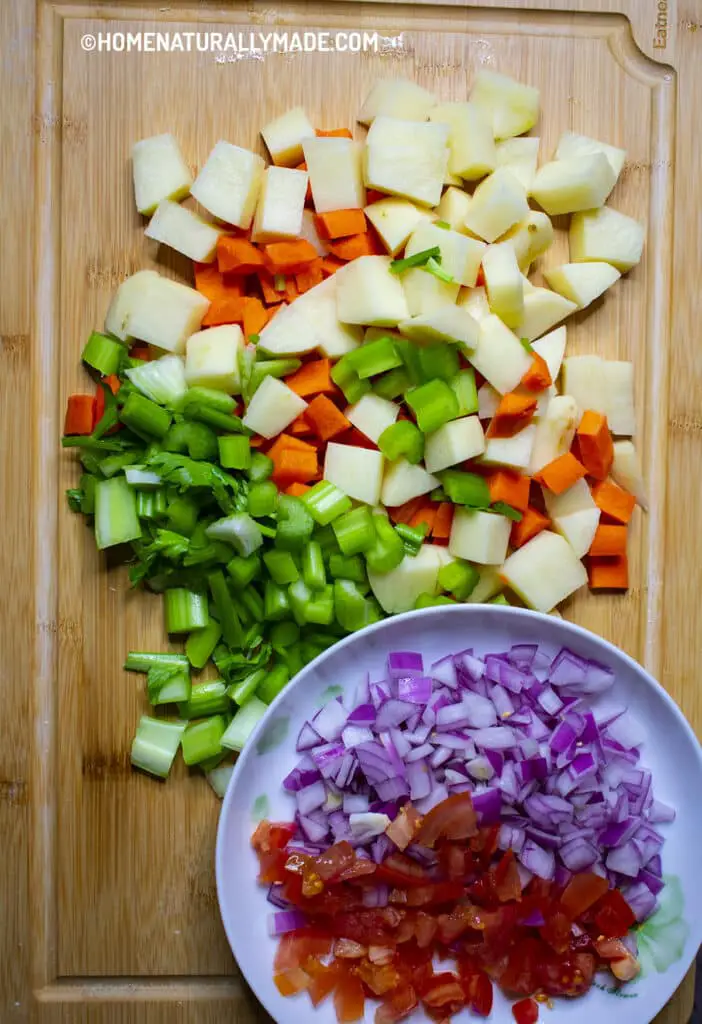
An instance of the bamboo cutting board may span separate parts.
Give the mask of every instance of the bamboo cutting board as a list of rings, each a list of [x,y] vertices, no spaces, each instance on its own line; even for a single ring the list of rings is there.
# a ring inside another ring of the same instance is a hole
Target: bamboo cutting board
[[[264,1020],[265,1016],[238,976],[218,919],[213,864],[218,805],[203,780],[179,766],[166,786],[129,771],[129,746],[145,697],[120,666],[128,648],[160,648],[164,638],[158,599],[129,592],[124,572],[96,553],[90,532],[66,508],[63,491],[77,476],[73,459],[57,447],[66,395],[86,383],[78,358],[89,329],[100,325],[112,290],[125,275],[152,264],[189,281],[186,262],[160,255],[146,244],[134,206],[128,157],[133,140],[173,129],[189,161],[197,167],[218,138],[259,148],[258,128],[273,116],[300,102],[321,128],[350,124],[368,87],[377,77],[404,74],[449,99],[463,98],[476,67],[494,67],[542,89],[542,159],[566,127],[625,146],[629,160],[611,203],[649,224],[645,260],[595,308],[569,326],[570,350],[635,360],[638,427],[652,510],[634,524],[631,591],[625,596],[577,595],[566,615],[623,647],[658,676],[702,734],[702,703],[696,689],[702,617],[695,591],[702,560],[698,536],[698,468],[702,459],[702,363],[696,341],[700,311],[697,267],[702,263],[699,104],[702,88],[702,6],[694,0],[502,0],[475,4],[295,2],[268,5],[210,0],[155,0],[118,4],[7,0],[0,6],[3,145],[0,150],[2,289],[0,304],[0,478],[4,503],[4,543],[0,548],[0,684],[5,699],[0,764],[0,825],[5,861],[0,881],[0,1024],[186,1024]],[[375,54],[302,53],[220,62],[208,53],[88,52],[80,40],[88,33],[158,30],[172,31],[367,30],[402,41]],[[692,1004],[690,978],[660,1018],[668,1024],[687,1024]]]

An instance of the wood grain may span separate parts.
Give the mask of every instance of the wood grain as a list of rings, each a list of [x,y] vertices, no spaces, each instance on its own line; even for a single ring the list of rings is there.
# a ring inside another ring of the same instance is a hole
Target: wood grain
[[[655,671],[701,733],[702,705],[695,685],[702,621],[687,574],[700,559],[694,494],[685,500],[701,457],[702,363],[695,339],[697,287],[690,274],[702,255],[699,137],[690,127],[695,111],[678,97],[702,92],[701,35],[690,5],[669,1],[664,47],[657,0],[553,0],[456,4],[232,3],[53,4],[6,0],[1,9],[3,122],[12,145],[2,150],[4,294],[0,316],[0,479],[6,496],[31,472],[31,500],[6,501],[7,541],[0,554],[6,584],[0,597],[0,662],[11,708],[0,753],[0,834],[9,836],[9,861],[0,886],[0,992],[0,1021],[83,1022],[102,1024],[266,1019],[237,974],[219,923],[212,866],[217,804],[202,780],[180,766],[166,787],[129,771],[128,747],[144,701],[141,686],[119,669],[127,648],[164,644],[159,599],[129,593],[123,570],[98,557],[86,528],[64,508],[63,491],[75,478],[73,459],[56,448],[65,396],[86,382],[77,360],[85,336],[101,319],[116,283],[139,267],[155,265],[178,277],[187,269],[146,246],[132,199],[128,154],[134,138],[174,129],[192,165],[200,164],[217,137],[261,149],[256,133],[264,120],[300,101],[323,128],[351,122],[361,97],[378,75],[406,74],[449,98],[462,98],[476,66],[493,66],[540,86],[543,96],[542,155],[566,126],[625,145],[630,156],[612,205],[648,222],[646,260],[570,330],[572,348],[635,360],[639,435],[652,497],[652,513],[635,524],[632,555],[633,587],[627,597],[577,596],[567,615],[617,643]],[[394,55],[302,54],[220,64],[207,54],[85,53],[79,43],[84,32],[191,28],[247,31],[261,26],[375,29],[387,37],[403,33],[402,50]],[[685,1024],[692,1006],[689,981],[661,1016],[666,1024]]]

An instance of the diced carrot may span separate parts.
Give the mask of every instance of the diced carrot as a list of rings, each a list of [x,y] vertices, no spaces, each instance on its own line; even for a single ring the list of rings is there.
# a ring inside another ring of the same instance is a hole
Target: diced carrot
[[[234,296],[239,297],[245,295],[245,282],[241,277],[233,276],[224,276],[220,271],[216,262],[209,264],[195,264],[195,287],[199,292],[212,301],[216,301],[221,298]]]
[[[542,468],[538,473],[534,474],[534,479],[555,494],[561,494],[586,475],[586,469],[571,452],[567,452]]]
[[[312,288],[321,283],[324,277],[322,266],[322,259],[318,258],[314,263],[310,264],[307,269],[295,275],[295,283],[298,294],[302,294]]]
[[[292,436],[303,436],[312,433],[312,428],[305,416],[302,412],[292,423],[288,425],[287,429]]]
[[[249,443],[252,448],[259,448],[264,447],[268,443],[268,439],[261,437],[263,436],[255,435],[249,439]]]
[[[524,475],[508,469],[500,469],[489,474],[488,481],[491,502],[503,502],[520,511],[526,512],[529,503],[530,483],[530,478]]]
[[[274,462],[282,450],[290,449],[299,451],[316,452],[316,448],[313,444],[303,441],[298,438],[286,433],[281,433],[271,446],[267,453]]]
[[[216,248],[218,268],[222,274],[245,275],[257,272],[264,264],[263,253],[247,239],[222,234],[218,239]]]
[[[513,392],[503,395],[487,430],[487,437],[512,437],[527,425],[533,417],[537,404],[537,400],[527,395],[521,395]]]
[[[274,276],[264,269],[261,269],[257,275],[263,296],[263,300],[266,305],[275,305],[286,300],[286,295],[285,291],[276,290],[274,286]]]
[[[448,502],[442,502],[438,507],[431,533],[434,540],[448,540],[450,536],[454,513],[454,507],[452,503]]]
[[[246,340],[250,339],[251,335],[258,335],[268,320],[268,311],[260,299],[253,297],[246,297],[243,301],[243,329]]]
[[[107,385],[114,396],[119,389],[121,381],[115,374],[103,378],[97,383],[96,388],[93,411],[94,420],[93,427],[101,420],[105,410],[105,394],[103,384]],[[108,433],[112,433],[121,428],[122,424],[118,423],[113,426]]]
[[[304,171],[308,171],[308,167],[306,162],[302,161],[300,164],[296,165],[295,169],[298,170]]]
[[[388,194],[372,189],[368,189],[366,193],[366,205],[369,205],[380,200],[389,198]]]
[[[515,548],[521,547],[543,530],[549,525],[549,519],[530,505],[523,514],[521,521],[513,523],[510,539],[510,544]]]
[[[377,255],[381,253],[371,233],[367,231],[363,233],[352,235],[334,242],[329,246],[332,254],[345,261],[349,261],[365,255]]]
[[[553,383],[551,375],[547,364],[543,357],[534,351],[533,354],[532,364],[523,377],[521,383],[526,389],[532,392],[538,392],[542,391]]]
[[[346,262],[332,255],[327,255],[322,260],[322,273],[325,278],[330,276],[336,272],[341,267],[345,265]]]
[[[580,458],[589,475],[599,480],[606,479],[612,464],[614,452],[612,438],[609,430],[606,416],[593,410],[585,410],[576,432],[579,450]]]
[[[402,523],[409,524],[412,518],[421,508],[425,502],[425,498],[421,497],[417,497],[409,500],[402,505],[389,508],[388,510],[390,518],[396,523]]]
[[[437,513],[437,505],[427,504],[419,509],[412,517],[409,522],[410,527],[419,528],[422,524],[426,524],[426,537],[432,533],[436,519]]]
[[[129,350],[129,355],[131,358],[138,359],[145,361],[149,361],[151,357],[151,352],[149,346],[143,343],[135,343]]]
[[[318,258],[317,252],[310,242],[305,239],[299,239],[294,241],[283,241],[270,243],[264,246],[264,257],[266,268],[275,274],[295,274],[303,271]]]
[[[617,557],[595,557],[588,559],[589,588],[595,590],[604,589],[628,589],[629,584],[628,575],[628,560],[626,555],[621,555]]]
[[[271,478],[280,489],[284,489],[295,483],[306,483],[318,477],[319,473],[317,454],[316,450],[306,451],[286,447],[279,452],[275,460],[275,467]]]
[[[342,209],[316,215],[317,228],[321,238],[331,240],[347,237],[352,235],[365,233],[369,228],[363,210],[359,209]]]
[[[285,379],[285,383],[299,396],[305,398],[311,395],[334,392],[336,388],[330,377],[330,360],[326,358],[320,358],[306,363]]]
[[[486,282],[482,265],[481,265],[478,270],[475,287],[485,287]]]
[[[593,556],[616,557],[626,556],[628,527],[622,525],[599,524],[588,553]]]
[[[341,128],[337,129],[329,130],[316,129],[315,133],[317,137],[341,137],[351,139],[353,138],[352,132],[346,128]]]
[[[636,502],[635,498],[612,481],[608,479],[594,485],[592,489],[592,496],[596,504],[602,512],[617,522],[625,524],[630,521]]]
[[[296,497],[300,497],[312,488],[308,484],[297,482],[295,482],[285,489],[285,494]]]
[[[224,324],[239,323],[243,322],[245,304],[247,300],[245,296],[229,295],[224,295],[212,302],[202,321],[202,326],[216,326]]]
[[[94,415],[95,401],[92,395],[73,394],[68,399],[64,427],[64,435],[86,435],[91,434],[94,424]]]
[[[316,433],[323,441],[327,441],[345,432],[351,425],[349,421],[326,395],[320,394],[308,405],[305,415]]]
[[[342,434],[335,438],[336,442],[359,448],[378,451],[377,445],[369,438],[354,426],[352,426]]]

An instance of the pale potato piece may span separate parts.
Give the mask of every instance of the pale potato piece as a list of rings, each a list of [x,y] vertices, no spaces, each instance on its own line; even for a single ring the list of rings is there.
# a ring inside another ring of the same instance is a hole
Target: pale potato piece
[[[587,583],[587,572],[569,544],[564,538],[550,531],[543,531],[508,557],[500,571],[501,578],[529,607],[545,613],[551,611],[558,604]]]
[[[607,417],[609,428],[613,434],[630,435],[634,434],[636,421],[634,402],[634,372],[633,363],[626,361],[605,360],[593,355],[566,358],[563,362],[563,386],[573,397],[581,413],[588,409],[602,413]]]
[[[514,249],[520,269],[526,272],[533,261],[550,247],[554,239],[554,230],[550,218],[543,212],[530,210],[526,218],[514,226],[498,239],[499,243],[509,243]]]
[[[167,199],[161,201],[155,211],[145,231],[144,235],[185,255],[196,262],[211,262],[215,259],[216,243],[222,231],[191,210]]]
[[[154,345],[162,349],[179,354],[184,352],[187,338],[199,329],[210,304],[209,300],[194,289],[180,283],[154,274],[134,296],[125,326],[126,335]]]
[[[536,172],[540,141],[539,137],[514,137],[500,142],[496,144],[497,167],[507,167],[529,192]]]
[[[529,469],[537,433],[537,426],[531,422],[514,436],[505,438],[493,437],[487,437],[485,450],[479,462],[485,465],[504,466],[524,473]]]
[[[445,560],[440,547],[430,544],[422,544],[416,556],[406,556],[399,566],[387,573],[375,573],[369,570],[368,577],[372,592],[385,612],[389,614],[396,614],[412,610],[420,595],[426,593],[433,595],[438,593],[438,573]]]
[[[645,229],[639,222],[609,207],[603,207],[599,209],[580,212],[572,216],[569,232],[570,257],[572,262],[603,261],[609,263],[622,273],[627,272],[640,262],[644,245]]]
[[[220,221],[244,229],[250,228],[258,198],[264,167],[264,159],[252,152],[221,140],[216,143],[191,188],[191,193],[206,210]]]
[[[289,110],[269,123],[261,130],[261,134],[267,147],[274,164],[293,168],[303,161],[302,143],[304,139],[315,137],[315,130],[302,107],[298,106]]]
[[[438,218],[449,224],[450,228],[461,233],[465,232],[464,222],[471,202],[471,196],[460,188],[448,187],[445,191],[436,209]]]
[[[424,123],[380,116],[373,121],[366,140],[365,169],[365,182],[367,187],[407,198],[427,206],[436,206],[440,200],[449,157],[448,141],[449,125],[428,122]]]
[[[377,201],[365,207],[365,214],[377,232],[388,252],[392,257],[396,256],[405,245],[412,232],[420,222],[431,218],[432,214],[428,211],[405,199],[393,197]]]
[[[585,308],[600,296],[620,278],[620,272],[608,263],[600,262],[590,262],[588,263],[569,263],[544,271],[545,278],[552,289],[576,304],[579,310]]]
[[[467,180],[476,180],[493,171],[498,164],[491,120],[478,107],[468,102],[450,102],[438,105],[429,112],[429,120],[446,124],[450,128],[448,141],[450,152],[448,166],[449,172]]]
[[[239,353],[244,344],[243,331],[237,323],[212,327],[192,335],[188,339],[186,345],[185,378],[189,387],[200,386],[220,390],[232,395],[240,393],[241,387],[239,365]]]
[[[554,157],[557,160],[576,159],[585,156],[590,156],[597,153],[601,153],[606,156],[617,178],[621,174],[626,158],[625,150],[589,137],[566,130],[560,137]]]
[[[329,442],[325,456],[324,479],[334,484],[350,497],[358,501],[374,506],[379,504],[383,476],[384,460],[382,452]]]
[[[480,267],[486,248],[484,243],[453,230],[438,227],[434,224],[425,220],[414,229],[406,245],[405,256],[408,257],[438,246],[441,254],[441,268],[454,278],[460,285],[471,287],[475,285]]]
[[[421,122],[425,121],[430,110],[436,102],[435,96],[415,82],[404,78],[382,79],[375,82],[364,102],[356,120],[369,126],[379,116],[383,116]]]
[[[600,152],[592,155],[564,160],[557,160],[543,165],[537,171],[530,191],[532,196],[550,216],[577,212],[603,206],[613,188],[616,181],[616,175],[604,154]]]
[[[456,301],[458,307],[465,310],[479,323],[491,314],[486,291],[483,285],[472,289],[462,288]]]
[[[314,206],[318,214],[341,209],[360,209],[366,205],[366,195],[362,172],[362,147],[359,143],[343,137],[317,137],[302,140],[304,159],[307,165]]]
[[[478,185],[474,193],[465,221],[465,226],[485,241],[494,242],[515,224],[523,220],[528,216],[529,210],[525,189],[519,180],[507,168],[499,168]]]
[[[554,396],[549,403],[545,413],[535,424],[535,432],[530,465],[530,471],[532,476],[553,460],[565,454],[570,450],[578,423],[581,417],[581,412],[574,397],[568,394]]]
[[[417,316],[431,314],[447,305],[454,306],[461,286],[456,282],[445,282],[420,268],[411,268],[400,275],[399,279],[403,284],[408,310],[408,316]]]
[[[451,555],[482,565],[501,565],[506,557],[511,529],[511,521],[504,516],[485,511],[456,507],[452,524],[448,548]]]
[[[430,473],[436,473],[482,454],[485,450],[485,436],[478,416],[471,415],[448,422],[426,437],[425,446],[425,466]]]
[[[262,183],[252,229],[252,241],[262,243],[301,237],[305,197],[308,181],[308,173],[283,167],[270,166],[264,172]]]
[[[580,479],[575,484],[560,495],[555,495],[546,488],[542,487],[543,496],[546,509],[556,531],[568,541],[578,558],[583,558],[591,546],[599,523],[600,511],[592,497],[588,484],[584,479]]]
[[[504,584],[499,575],[499,567],[487,565],[479,568],[479,579],[477,585],[467,599],[466,603],[472,604],[485,603],[504,589]]]
[[[487,381],[502,394],[512,391],[519,383],[531,364],[531,357],[525,350],[518,339],[496,315],[492,314],[480,322],[480,331],[478,344],[474,352],[469,354],[468,359]]]
[[[647,510],[648,505],[640,460],[632,442],[628,440],[620,440],[613,443],[614,456],[610,474],[614,481],[634,496],[642,509]]]
[[[371,393],[362,396],[359,401],[347,407],[344,411],[346,418],[362,433],[376,444],[383,431],[395,422],[401,407],[395,403]]]
[[[526,133],[536,124],[539,114],[539,89],[518,82],[504,75],[483,69],[478,72],[470,96],[471,102],[478,106],[492,122],[495,139],[501,140]]]
[[[428,493],[440,485],[439,479],[432,475],[420,464],[412,464],[403,458],[386,463],[381,493],[381,500],[383,505],[390,508],[399,506],[415,498]]]
[[[139,271],[122,281],[113,296],[105,317],[105,331],[122,341],[126,341],[130,336],[127,330],[128,323],[132,310],[140,301],[140,294],[148,289],[150,279],[160,277],[156,271],[148,270]]]
[[[575,303],[548,289],[536,287],[530,292],[525,290],[523,317],[515,332],[520,338],[525,338],[530,341],[540,337],[550,330],[578,308]]]
[[[482,384],[477,393],[479,405],[478,414],[480,419],[492,419],[498,408],[502,397],[501,394],[486,381]]]
[[[132,148],[133,177],[136,206],[140,213],[150,215],[163,200],[180,200],[189,194],[193,180],[190,170],[181,153],[175,137],[170,132],[137,141]]]
[[[390,271],[390,257],[369,255],[354,260],[338,270],[335,275],[338,319],[343,323],[383,326],[394,326],[408,317],[409,312],[402,283],[399,276]]]
[[[523,318],[524,300],[524,291],[523,278],[518,265],[514,248],[508,243],[497,243],[488,246],[483,255],[482,264],[488,301],[492,313],[496,314],[509,327],[516,328]]]
[[[266,376],[252,397],[242,421],[246,427],[265,438],[273,438],[282,431],[307,408],[307,403],[282,381],[271,376]]]
[[[564,325],[555,329],[532,343],[532,347],[536,353],[542,357],[547,364],[551,378],[554,383],[559,375],[565,352],[567,336],[567,330]]]
[[[310,289],[278,313],[261,331],[258,347],[264,351],[278,355],[303,354],[317,349],[328,358],[338,358],[357,347],[361,343],[363,332],[361,327],[339,322],[337,310],[337,283],[335,274]]]
[[[313,246],[318,255],[323,257],[328,254],[330,248],[329,243],[320,237],[316,221],[316,215],[312,210],[305,208],[302,214],[302,221],[300,237],[310,242]]]
[[[448,304],[426,314],[410,318],[399,323],[398,328],[401,335],[420,344],[443,342],[458,343],[468,353],[474,350],[478,342],[479,334],[479,325],[470,314],[456,306]]]

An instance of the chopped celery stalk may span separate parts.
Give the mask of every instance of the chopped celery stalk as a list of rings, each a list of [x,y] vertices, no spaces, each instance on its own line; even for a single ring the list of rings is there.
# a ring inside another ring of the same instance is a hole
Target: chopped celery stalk
[[[406,373],[410,380],[412,386],[418,385],[424,381],[419,358],[419,350],[417,345],[407,339],[400,339],[395,341],[396,347],[402,358]]]
[[[253,366],[256,359],[257,351],[253,344],[245,344],[239,347],[238,360],[238,366],[241,384],[241,392],[244,402],[247,406],[251,398],[251,389],[250,385]]]
[[[95,488],[98,482],[97,478],[91,474],[82,474],[79,483],[81,492],[80,503],[80,511],[85,515],[90,515],[94,514],[95,508]]]
[[[326,584],[326,576],[321,545],[316,541],[313,540],[308,543],[303,551],[302,560],[302,566],[303,578],[308,587],[314,590],[320,590],[324,588]]]
[[[333,520],[347,512],[352,508],[352,503],[350,498],[334,484],[328,481],[322,480],[317,483],[300,498],[317,524],[321,526],[328,526]]]
[[[187,391],[183,359],[179,356],[170,354],[152,361],[142,363],[125,371],[126,376],[134,387],[148,399],[160,405],[176,408],[183,399]]]
[[[396,274],[400,274],[409,269],[419,267],[425,266],[430,259],[441,259],[440,246],[434,246],[405,258],[392,260],[390,264],[390,271]]]
[[[300,630],[297,623],[290,621],[276,623],[271,629],[269,635],[269,640],[274,651],[279,651],[297,643],[300,637]]]
[[[168,776],[186,728],[186,722],[170,722],[148,716],[141,716],[131,750],[131,763],[136,767],[151,774],[164,779]]]
[[[454,378],[459,371],[460,365],[457,346],[446,343],[438,343],[418,348],[419,360],[423,375],[427,380],[440,379],[449,382]]]
[[[431,274],[440,280],[447,283],[453,283],[456,279],[445,270],[441,266],[437,259],[432,257],[423,265],[421,269]]]
[[[221,680],[210,680],[193,683],[190,696],[184,703],[180,703],[178,709],[181,717],[190,720],[228,712],[231,710],[231,703],[226,691],[226,684]]]
[[[247,498],[247,507],[250,515],[257,517],[272,515],[276,511],[278,503],[278,490],[275,484],[271,480],[266,480],[261,482],[253,483],[250,486]]]
[[[348,354],[337,361],[331,371],[331,379],[339,386],[348,402],[354,404],[365,394],[371,391],[371,383],[367,380],[361,380],[355,370],[349,362]]]
[[[112,478],[98,481],[95,487],[95,518],[94,525],[97,548],[100,550],[140,538],[141,528],[137,514],[135,492],[131,489],[123,475]]]
[[[264,379],[268,376],[279,378],[284,377],[296,371],[302,365],[300,359],[276,359],[272,360],[257,361],[253,366],[251,371],[250,386],[250,395],[254,394]]]
[[[269,621],[273,621],[285,618],[290,614],[290,607],[286,590],[281,586],[271,581],[266,581],[264,589],[264,618]]]
[[[314,529],[314,520],[307,507],[300,499],[289,495],[281,495],[279,499],[278,512],[278,524],[275,536],[275,546],[284,550],[300,550],[310,538]]]
[[[415,611],[425,608],[456,604],[455,600],[442,595],[435,596],[428,593],[422,593],[416,600],[414,606]]]
[[[429,496],[430,500],[434,502],[445,502],[449,499],[443,488],[440,486],[431,491]]]
[[[470,563],[460,560],[456,560],[441,567],[438,576],[438,581],[441,588],[448,591],[459,601],[465,601],[471,594],[477,585],[480,578],[479,570]]]
[[[251,457],[251,463],[248,472],[249,480],[253,483],[259,483],[267,479],[272,474],[274,467],[273,461],[267,456],[260,452],[254,451]]]
[[[378,447],[388,460],[393,461],[403,457],[413,464],[420,462],[424,454],[424,436],[415,424],[408,420],[400,420],[385,428],[378,439]]]
[[[266,677],[266,669],[261,668],[256,670],[248,675],[241,681],[230,686],[227,691],[229,696],[237,705],[241,706],[248,702],[254,695],[258,687]]]
[[[293,557],[289,552],[274,549],[266,551],[263,555],[263,561],[273,581],[277,584],[281,586],[287,585],[298,580],[300,575],[298,567]]]
[[[135,464],[139,461],[139,456],[134,452],[125,452],[105,457],[101,460],[98,465],[99,470],[104,477],[109,479],[114,477],[130,465]]]
[[[190,633],[185,645],[185,652],[190,665],[198,670],[203,668],[211,656],[221,637],[221,628],[217,620],[211,619],[209,623],[203,628]]]
[[[225,468],[229,469],[246,470],[250,468],[251,462],[251,451],[249,438],[241,435],[229,435],[218,438],[219,456],[220,464]]]
[[[322,653],[325,648],[323,648],[315,644],[308,641],[302,641],[299,648],[301,657],[304,665],[312,661]],[[333,618],[333,596],[332,597],[332,620]],[[331,590],[333,595],[333,586],[329,585]]]
[[[185,495],[173,497],[168,505],[166,518],[169,526],[173,530],[186,536],[192,536],[198,522],[199,507],[192,499]]]
[[[188,659],[184,655],[176,653],[148,652],[142,652],[130,651],[123,666],[125,670],[146,673],[155,666],[188,671],[189,665]]]
[[[236,402],[234,398],[224,392],[213,389],[200,386],[196,386],[188,389],[183,398],[183,406],[184,408],[190,405],[197,405],[203,407],[208,407],[215,411],[227,414],[233,413],[236,406]]]
[[[235,556],[227,563],[226,567],[227,571],[238,587],[243,588],[247,587],[260,573],[261,563],[258,554],[254,553],[246,558],[239,556]]]
[[[262,622],[264,615],[264,604],[263,599],[255,587],[248,587],[240,593],[239,600],[249,614],[254,623],[258,623]]]
[[[217,457],[219,449],[216,435],[212,429],[203,423],[187,421],[182,421],[171,426],[163,440],[163,449],[170,452],[181,453],[187,453],[191,458],[201,460],[213,460]]]
[[[490,510],[507,518],[515,522],[520,522],[523,517],[523,513],[517,509],[503,502],[499,501],[494,503],[490,506]]]
[[[227,755],[227,751],[223,749],[217,754],[199,763],[199,768],[205,773],[209,773],[218,767]]]
[[[395,399],[403,395],[412,385],[412,381],[404,365],[379,376],[373,383],[373,391],[380,397],[390,400]]]
[[[519,338],[520,343],[527,353],[532,354],[534,353],[534,349],[532,344],[528,338]]]
[[[200,721],[190,722],[187,726],[181,738],[181,744],[184,762],[189,766],[194,765],[213,757],[220,753],[223,746],[222,742],[227,726],[224,715],[216,715]]]
[[[65,491],[65,495],[70,509],[73,512],[78,513],[82,511],[81,507],[82,491],[79,489],[70,488]]]
[[[330,574],[333,580],[342,579],[351,580],[355,582],[361,583],[366,580],[366,572],[362,559],[358,556],[354,556],[346,557],[342,555],[332,554],[329,560],[329,568]]]
[[[188,633],[193,630],[204,628],[209,622],[207,599],[205,594],[184,588],[172,588],[163,592],[166,632],[170,634]]]
[[[417,527],[412,527],[407,524],[400,523],[395,526],[395,530],[403,542],[406,554],[413,556],[417,555],[422,545],[427,529],[425,522]]]
[[[223,799],[225,795],[234,770],[234,764],[227,763],[206,772],[206,779],[218,798]]]
[[[125,468],[124,474],[128,484],[140,490],[153,490],[162,486],[162,479],[158,474],[139,465],[132,465]]]
[[[230,594],[225,577],[221,571],[217,571],[208,575],[207,580],[219,619],[222,633],[222,638],[230,648],[237,648],[241,645],[242,633],[241,625]]]
[[[120,418],[122,422],[140,436],[162,438],[166,435],[171,423],[171,415],[167,410],[140,394],[132,393],[128,397],[121,409]]]
[[[263,545],[263,538],[257,523],[246,512],[240,512],[216,521],[208,526],[206,530],[207,536],[213,539],[223,541],[233,546],[237,554],[247,557]]]
[[[372,515],[367,506],[359,506],[336,519],[332,525],[342,554],[349,556],[357,554],[366,550],[374,544],[376,538],[376,534]]]
[[[326,560],[331,553],[339,553],[338,544],[333,529],[331,525],[325,525],[315,531],[314,536],[315,541],[319,544],[322,549],[323,554]],[[344,511],[348,510],[345,507]]]
[[[330,625],[334,620],[335,609],[334,608],[334,589],[332,584],[328,584],[323,589],[314,591],[305,608],[305,616],[308,623],[319,625]]]
[[[450,224],[446,221],[442,220],[438,220],[434,222],[434,226],[447,230],[451,229],[450,228]]]
[[[286,665],[278,663],[274,665],[266,674],[266,676],[260,685],[256,697],[267,705],[271,703],[285,687],[290,679],[290,673]],[[248,707],[251,702],[245,706]]]
[[[503,593],[498,595],[490,599],[486,603],[497,605],[510,606],[510,603]]]
[[[241,624],[242,628],[250,627],[252,623],[252,617],[247,607],[241,600],[239,594],[231,594],[230,590],[230,597],[232,605]]]
[[[301,652],[298,646],[283,650],[279,656],[286,668],[290,678],[293,678],[302,668],[304,663]]]
[[[183,559],[183,566],[188,567],[201,566],[199,567],[212,566],[218,563],[222,564],[226,564],[230,558],[231,554],[231,548],[223,542],[218,541],[214,541],[204,546],[194,549],[191,547]]]
[[[191,693],[191,683],[189,670],[165,668],[161,666],[154,666],[148,670],[147,682],[148,700],[154,706],[171,703],[188,701]]]
[[[475,372],[472,366],[459,371],[449,382],[458,402],[459,407],[458,416],[464,416],[477,413],[479,408],[479,404],[475,379]]]
[[[479,475],[464,471],[451,469],[445,471],[440,475],[443,488],[451,501],[457,504],[465,505],[472,508],[488,508],[490,504],[490,494],[487,480]]]
[[[334,599],[335,615],[338,622],[342,627],[350,632],[360,629],[378,620],[380,616],[375,602],[364,597],[354,582],[347,579],[335,580],[334,587]]]
[[[386,573],[397,567],[402,561],[405,555],[405,548],[403,540],[387,519],[382,516],[374,516],[373,518],[376,535],[375,543],[365,552],[366,564],[373,573]]]
[[[301,578],[288,586],[288,600],[296,623],[300,626],[305,625],[307,621],[306,614],[306,608],[314,594]]]
[[[119,369],[126,351],[124,345],[112,338],[93,330],[83,350],[81,357],[83,362],[103,376],[109,376],[117,373]]]
[[[424,433],[429,433],[436,430],[445,423],[455,418],[458,414],[458,401],[452,389],[443,380],[431,380],[407,392],[406,401],[415,413],[420,430]]]
[[[183,407],[183,416],[189,421],[195,421],[203,423],[215,429],[231,433],[244,434],[248,436],[249,432],[239,417],[232,414],[219,411],[206,404],[192,402]]]
[[[366,343],[346,355],[348,365],[353,369],[361,380],[404,365],[391,337],[381,337],[374,341]]]
[[[267,705],[254,696],[249,699],[243,707],[237,712],[221,738],[222,746],[240,752],[267,711]]]

